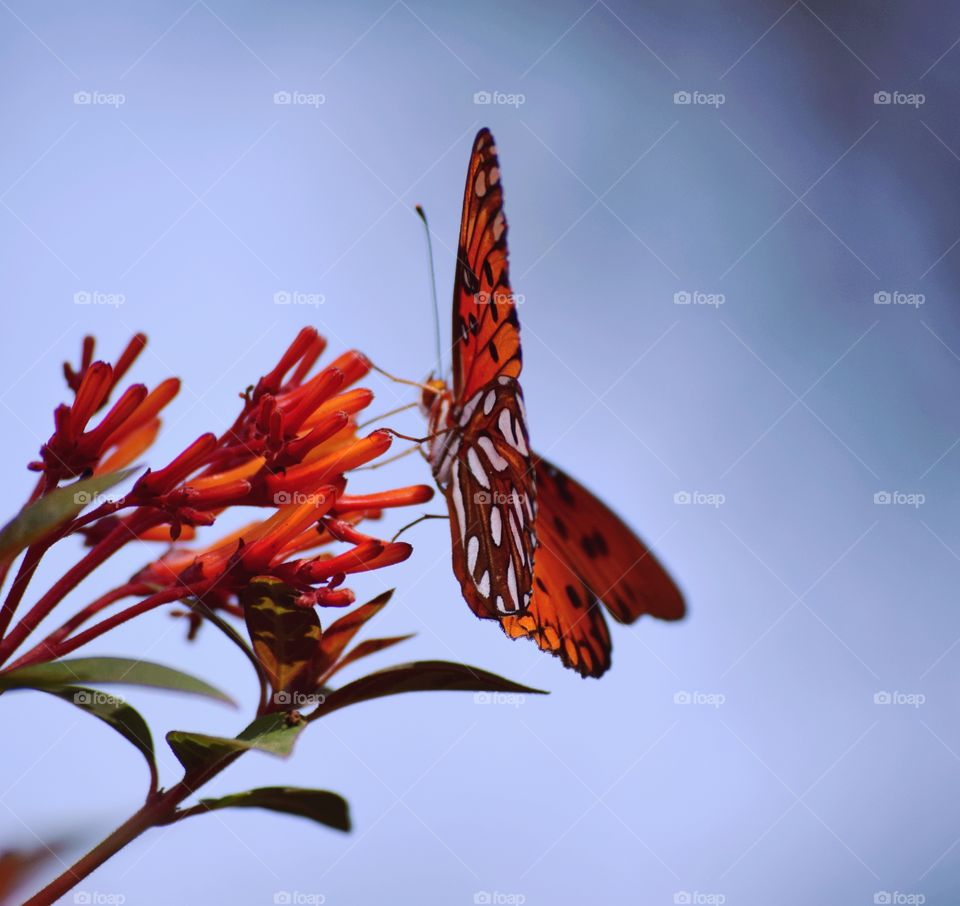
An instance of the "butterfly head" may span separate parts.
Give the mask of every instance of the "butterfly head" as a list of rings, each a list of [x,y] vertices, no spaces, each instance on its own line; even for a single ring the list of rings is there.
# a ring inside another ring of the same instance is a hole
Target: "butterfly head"
[[[429,419],[440,404],[442,400],[446,399],[449,403],[450,394],[445,381],[431,376],[423,383],[420,401],[420,408],[422,413]]]

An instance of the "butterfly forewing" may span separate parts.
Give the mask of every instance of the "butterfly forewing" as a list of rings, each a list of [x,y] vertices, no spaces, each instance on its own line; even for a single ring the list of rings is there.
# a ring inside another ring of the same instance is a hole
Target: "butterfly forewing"
[[[499,163],[493,138],[489,130],[482,129],[475,139],[465,186],[454,288],[452,338],[453,350],[453,391],[455,399],[465,401],[498,376],[518,377],[522,369],[518,322],[509,277],[507,253],[507,227],[503,209],[503,199]]]
[[[535,477],[531,467],[521,390],[514,379],[501,376],[475,393],[460,410],[453,410],[452,440],[435,466],[435,477],[447,475],[445,490],[450,517],[454,570],[470,608],[480,617],[495,618],[524,611],[530,604],[534,573],[536,497]]]

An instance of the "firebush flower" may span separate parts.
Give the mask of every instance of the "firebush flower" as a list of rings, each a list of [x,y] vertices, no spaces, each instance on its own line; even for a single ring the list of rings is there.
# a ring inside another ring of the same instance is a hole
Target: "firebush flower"
[[[36,554],[72,532],[82,535],[90,551],[0,640],[0,663],[6,660],[66,594],[93,569],[132,540],[166,541],[170,547],[125,585],[91,604],[14,664],[20,666],[61,656],[132,616],[173,601],[197,602],[241,616],[240,594],[257,577],[278,579],[293,591],[296,606],[347,606],[356,598],[344,584],[349,575],[393,565],[408,558],[413,548],[408,543],[380,540],[357,528],[389,508],[419,505],[431,499],[434,490],[426,484],[351,497],[346,491],[349,472],[378,460],[390,447],[393,435],[382,429],[360,436],[356,417],[374,400],[371,390],[355,386],[372,368],[365,355],[351,350],[310,376],[327,343],[313,328],[304,328],[274,366],[243,394],[240,413],[223,435],[203,434],[163,467],[145,470],[127,493],[115,499],[93,498],[93,505],[29,549],[3,609],[1,631],[6,630],[31,575]],[[137,334],[114,365],[93,360],[94,342],[86,339],[78,369],[66,364],[64,372],[75,399],[55,409],[55,430],[30,468],[42,473],[33,500],[48,494],[69,478],[110,480],[110,475],[129,466],[148,451],[160,428],[160,413],[177,395],[180,381],[168,378],[151,391],[140,383],[128,387],[110,404],[119,382],[145,346],[146,338]],[[223,513],[238,506],[264,509],[268,515],[227,537],[198,548],[189,547],[199,528],[212,526]],[[119,599],[136,596],[144,600],[86,631],[75,633],[79,626]]]

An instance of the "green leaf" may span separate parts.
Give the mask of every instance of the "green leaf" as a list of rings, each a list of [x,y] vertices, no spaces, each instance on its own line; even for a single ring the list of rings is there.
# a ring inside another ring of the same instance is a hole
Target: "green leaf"
[[[276,578],[260,577],[252,581],[239,595],[255,653],[266,672],[275,693],[294,691],[310,691],[318,673],[317,660],[320,652],[321,624],[314,609],[297,606],[294,602],[299,593]]]
[[[332,623],[323,632],[321,642],[322,668],[325,672],[339,659],[345,648],[367,621],[377,614],[388,602],[392,596],[394,590],[388,590],[369,602],[349,612]]]
[[[226,808],[262,808],[303,817],[342,831],[350,831],[350,821],[348,803],[340,796],[329,791],[292,787],[265,787],[214,799],[202,799],[199,804],[207,811]]]
[[[413,638],[415,634],[407,634],[399,636],[368,639],[359,643],[351,649],[342,657],[321,677],[321,681],[325,682],[349,664],[364,657],[369,656],[394,645]]]
[[[138,468],[131,468],[78,481],[68,486],[56,489],[24,507],[0,532],[0,562],[7,562],[32,544],[40,540],[73,518],[101,494],[136,472]]]
[[[183,731],[170,731],[165,738],[176,756],[188,773],[194,773],[225,758],[251,750],[257,750],[285,758],[291,753],[295,741],[306,725],[303,720],[291,721],[286,713],[273,713],[258,718],[235,738],[222,737]]]
[[[156,780],[155,753],[150,729],[142,716],[131,706],[121,699],[96,690],[77,686],[67,686],[57,687],[49,686],[41,690],[70,703],[103,721],[134,745],[146,758],[153,779]]]
[[[228,695],[202,680],[172,668],[149,662],[117,657],[84,657],[27,666],[0,674],[0,690],[18,688],[44,689],[50,687],[59,687],[75,683],[120,683],[166,689],[204,696],[233,705],[237,704]]]
[[[391,667],[362,677],[326,695],[325,700],[306,719],[312,720],[352,704],[390,695],[420,691],[461,691],[547,694],[542,690],[528,687],[475,667],[444,661],[421,661]]]

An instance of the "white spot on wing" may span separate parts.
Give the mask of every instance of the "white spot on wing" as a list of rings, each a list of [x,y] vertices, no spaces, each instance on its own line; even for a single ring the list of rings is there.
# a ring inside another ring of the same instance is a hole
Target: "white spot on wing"
[[[475,582],[477,589],[483,597],[489,597],[490,589],[490,576],[488,571],[485,570],[479,581]]]
[[[479,404],[482,396],[482,392],[478,392],[465,405],[459,420],[460,427],[466,427],[469,423],[475,410]]]
[[[451,496],[454,503],[454,507],[459,529],[461,544],[463,544],[464,539],[465,517],[465,510],[459,478],[460,463],[457,459],[454,463],[452,473],[453,479],[451,489]]]
[[[489,479],[483,467],[479,457],[475,449],[471,447],[467,452],[467,462],[471,472],[474,477],[484,488],[489,489],[490,485]]]
[[[467,551],[468,569],[471,575],[473,575],[476,565],[479,553],[480,545],[479,539],[475,536],[470,536],[467,545]]]
[[[502,538],[502,519],[501,512],[499,507],[494,507],[491,511],[491,517],[490,522],[492,539],[496,547],[500,545]]]
[[[496,391],[491,389],[484,398],[483,409],[484,415],[489,415],[493,408],[496,400]]]
[[[483,450],[493,467],[498,471],[502,471],[508,467],[509,463],[497,450],[490,437],[482,436],[477,441],[478,446]]]
[[[520,607],[516,578],[513,561],[511,559],[508,567],[507,578],[508,589],[514,605],[512,609],[516,610]]]
[[[509,523],[515,546],[523,560],[526,561],[525,551],[517,524],[513,512],[509,512]]]

